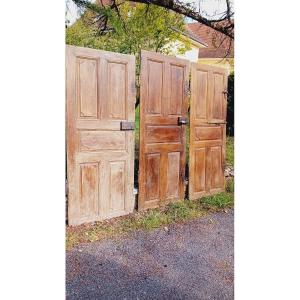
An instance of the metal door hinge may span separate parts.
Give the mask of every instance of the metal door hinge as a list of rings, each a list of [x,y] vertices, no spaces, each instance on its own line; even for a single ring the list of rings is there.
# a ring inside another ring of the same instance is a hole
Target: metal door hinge
[[[121,121],[120,126],[120,130],[134,130],[135,128],[135,122],[127,121]]]

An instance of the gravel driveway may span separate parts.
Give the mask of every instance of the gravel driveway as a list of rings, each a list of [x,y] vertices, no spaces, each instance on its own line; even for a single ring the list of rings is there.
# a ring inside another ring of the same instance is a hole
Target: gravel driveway
[[[66,253],[66,289],[67,299],[185,299],[233,299],[233,237],[234,233],[233,224],[233,209],[225,213],[216,213],[182,224],[174,224],[167,229],[159,229],[152,231],[138,231],[128,237],[101,241],[79,246]]]

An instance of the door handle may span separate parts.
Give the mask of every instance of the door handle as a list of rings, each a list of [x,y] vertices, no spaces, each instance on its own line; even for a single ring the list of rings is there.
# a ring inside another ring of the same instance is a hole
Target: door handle
[[[188,123],[188,122],[187,118],[183,117],[178,117],[178,125],[187,125]]]

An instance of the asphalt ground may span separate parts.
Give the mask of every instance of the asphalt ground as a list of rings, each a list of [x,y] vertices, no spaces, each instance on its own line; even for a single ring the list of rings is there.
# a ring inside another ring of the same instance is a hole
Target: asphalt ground
[[[152,231],[137,231],[129,236],[110,239],[78,246],[67,252],[66,257],[66,299],[73,299],[190,299],[233,299],[234,265],[234,211],[230,209],[227,213],[223,212],[214,213],[182,224],[174,224],[166,228],[157,229]]]

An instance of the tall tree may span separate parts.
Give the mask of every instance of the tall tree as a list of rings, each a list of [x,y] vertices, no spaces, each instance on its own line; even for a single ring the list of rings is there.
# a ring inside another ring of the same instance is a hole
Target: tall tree
[[[224,34],[230,38],[234,40],[234,25],[233,18],[234,14],[231,0],[224,0],[226,4],[226,8],[223,13],[219,14],[217,18],[207,18],[200,10],[198,11],[192,2],[184,2],[181,0],[132,0],[128,1],[110,0],[110,7],[118,11],[120,6],[126,2],[130,2],[143,3],[148,5],[152,4],[158,6],[171,10],[175,12],[191,18],[219,32]],[[82,7],[91,9],[97,12],[97,5],[94,4],[87,0],[72,0],[78,7]],[[103,0],[99,0],[100,2]]]
[[[184,20],[182,16],[178,14],[157,6],[148,6],[144,4],[138,4],[133,6],[128,3],[124,3],[117,11],[111,7],[103,7],[97,6],[97,12],[94,10],[86,10],[80,19],[66,30],[66,42],[73,45],[89,47],[99,49],[130,54],[138,54],[141,49],[150,50],[166,54],[170,54],[172,50],[172,43],[179,39],[181,35],[180,32],[184,31]],[[183,53],[190,48],[190,44],[187,40],[183,40],[178,49],[179,53]]]

